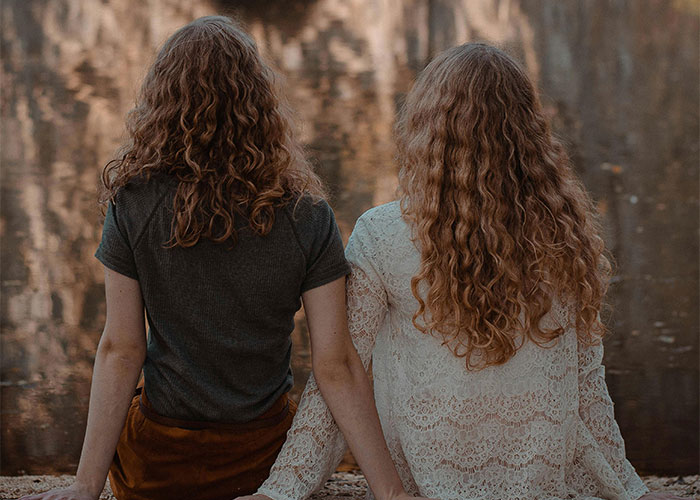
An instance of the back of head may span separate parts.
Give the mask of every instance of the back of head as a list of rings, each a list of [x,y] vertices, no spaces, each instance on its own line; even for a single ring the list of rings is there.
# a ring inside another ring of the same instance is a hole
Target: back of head
[[[408,95],[397,126],[398,158],[401,166],[400,181],[403,213],[412,223],[421,255],[421,268],[411,285],[420,305],[413,322],[422,332],[442,335],[457,355],[465,357],[468,368],[475,349],[481,354],[479,366],[502,364],[518,350],[514,332],[520,332],[541,345],[563,334],[563,328],[545,329],[539,325],[558,297],[568,302],[579,337],[590,343],[605,332],[598,315],[608,281],[609,267],[589,196],[573,172],[565,151],[553,138],[532,83],[517,63],[501,50],[485,44],[471,43],[447,50],[426,66]]]
[[[128,143],[124,146],[121,156],[107,165],[103,174],[108,199],[114,198],[118,190],[136,178],[150,177],[153,173],[163,173],[177,180],[178,185],[173,204],[174,213],[171,245],[192,246],[203,236],[218,242],[235,238],[234,219],[237,214],[246,217],[255,231],[262,235],[269,231],[274,220],[274,208],[290,197],[305,192],[322,195],[322,186],[305,159],[301,148],[291,132],[287,111],[275,87],[274,74],[262,60],[252,39],[231,19],[221,16],[199,18],[178,30],[163,45],[143,82],[136,105],[127,118]]]

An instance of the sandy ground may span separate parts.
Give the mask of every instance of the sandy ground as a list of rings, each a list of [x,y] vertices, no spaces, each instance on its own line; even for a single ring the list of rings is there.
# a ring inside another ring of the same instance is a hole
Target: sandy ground
[[[38,476],[0,477],[0,499],[6,500],[15,499],[28,494],[40,492],[55,487],[67,485],[72,481],[73,476],[66,475],[62,476]],[[326,485],[323,490],[313,497],[313,499],[362,499],[367,488],[364,478],[359,473],[346,472],[344,473],[336,473]],[[650,476],[643,479],[652,491],[661,491],[675,494],[683,498],[694,498],[700,500],[700,476],[670,477],[660,477]],[[101,496],[101,500],[114,500],[108,485]]]

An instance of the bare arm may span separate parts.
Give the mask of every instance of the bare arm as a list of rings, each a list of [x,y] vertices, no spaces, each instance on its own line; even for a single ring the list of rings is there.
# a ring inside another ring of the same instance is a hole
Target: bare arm
[[[339,464],[347,445],[339,428],[338,412],[348,413],[331,406],[332,395],[328,396],[328,384],[320,390],[321,382],[317,384],[316,377],[321,378],[323,358],[328,360],[330,370],[353,361],[356,365],[343,368],[345,375],[339,375],[341,381],[353,382],[347,370],[355,370],[360,381],[364,378],[357,363],[358,354],[365,368],[369,366],[377,337],[389,308],[387,293],[370,256],[374,254],[367,246],[372,240],[365,222],[360,217],[348,242],[346,254],[353,270],[347,281],[346,312],[342,302],[342,280],[312,291],[303,297],[307,310],[307,319],[311,328],[315,375],[311,374],[286,441],[271,471],[270,476],[260,488],[257,495],[239,498],[242,500],[303,500],[319,489]],[[369,433],[363,437],[370,445],[379,444],[385,450],[384,439],[379,429],[374,405],[363,403],[354,396],[351,387],[342,391],[337,389],[332,390],[341,405],[345,402],[359,402],[360,411],[348,419],[363,418],[362,411],[371,412],[374,423],[371,431],[376,437]],[[322,336],[334,331],[335,335],[326,337],[325,341],[338,342],[335,348],[320,348],[318,342],[324,342]],[[343,315],[347,316],[347,328],[355,349],[349,350]],[[330,354],[336,352],[342,363],[334,361],[333,356],[324,356],[323,350]],[[371,472],[367,476],[378,497],[380,486],[372,485]],[[369,468],[355,450],[365,471]],[[328,316],[326,325],[321,324],[322,316]],[[365,445],[349,442],[356,449]],[[361,389],[369,392],[368,385],[361,385]],[[357,421],[349,424],[360,427]],[[368,447],[364,453],[373,453]]]
[[[106,324],[98,347],[94,366],[86,432],[75,482],[71,487],[28,497],[25,500],[78,500],[97,499],[102,491],[107,475],[146,354],[146,343],[142,295],[137,281],[105,268],[105,283],[107,310]]]
[[[309,377],[291,428],[287,434],[287,439],[277,458],[268,478],[258,491],[261,495],[245,499],[301,500],[307,498],[322,486],[339,464],[347,448],[347,444],[334,419],[320,391],[312,373]],[[363,230],[363,225],[359,222],[348,244],[347,255],[353,269],[346,282],[346,301],[348,324],[351,339],[365,368],[369,366],[377,337],[388,310],[388,297],[380,279],[371,263],[365,255],[364,248],[358,233]]]
[[[353,345],[348,331],[345,300],[345,279],[341,278],[329,284],[307,291],[302,296],[310,332],[313,370],[318,386],[336,422],[343,433],[375,496],[381,500],[407,497],[388,450],[382,431],[367,373]]]

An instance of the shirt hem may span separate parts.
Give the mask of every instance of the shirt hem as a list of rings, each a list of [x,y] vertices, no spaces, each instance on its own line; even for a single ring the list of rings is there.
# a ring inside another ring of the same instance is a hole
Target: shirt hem
[[[106,255],[98,249],[98,250],[94,255],[103,265],[111,270],[116,272],[127,277],[138,281],[138,274],[130,270],[125,270],[120,264],[116,264],[106,257]]]
[[[342,277],[349,275],[351,271],[350,265],[347,263],[343,263],[342,266],[334,267],[328,273],[323,275],[323,276],[303,285],[301,288],[301,292],[303,293],[312,289],[322,286]]]

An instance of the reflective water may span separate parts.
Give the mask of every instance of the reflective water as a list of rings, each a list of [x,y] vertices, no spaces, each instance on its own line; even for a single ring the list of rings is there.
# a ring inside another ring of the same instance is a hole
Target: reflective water
[[[610,323],[614,333],[607,342],[607,377],[630,459],[642,471],[672,474],[698,471],[698,38],[700,6],[696,0],[594,0],[588,1],[447,0],[183,1],[4,0],[0,6],[2,17],[2,134],[1,153],[2,391],[2,474],[74,471],[82,439],[92,363],[104,315],[102,269],[92,256],[100,235],[100,213],[95,201],[100,169],[120,142],[123,119],[154,50],[173,30],[198,16],[219,12],[238,14],[285,78],[290,100],[298,111],[304,139],[333,193],[332,202],[345,237],[366,208],[392,199],[396,183],[391,134],[396,108],[418,70],[439,50],[467,40],[489,40],[503,45],[522,60],[541,89],[559,135],[568,143],[578,170],[605,215],[607,240],[616,257],[618,269],[611,296],[615,311]],[[308,343],[299,329],[295,365],[298,383],[303,385],[309,366]]]

